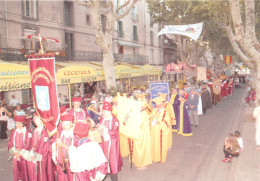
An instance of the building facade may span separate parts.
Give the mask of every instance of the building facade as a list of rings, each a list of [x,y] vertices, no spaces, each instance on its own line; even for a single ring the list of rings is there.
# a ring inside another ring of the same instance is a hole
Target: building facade
[[[48,1],[30,0],[12,1],[2,0],[0,4],[0,59],[6,61],[21,61],[26,60],[23,55],[37,52],[40,49],[39,44],[36,40],[27,38],[28,35],[39,34],[43,37],[48,37],[56,39],[61,43],[49,42],[44,42],[43,45],[47,52],[59,51],[61,56],[57,56],[57,61],[102,61],[102,52],[96,41],[95,30],[93,24],[91,10],[84,6],[78,4],[73,1]],[[164,65],[175,60],[176,54],[176,45],[165,37],[157,35],[161,28],[158,24],[151,25],[151,19],[146,6],[145,0],[137,2],[128,15],[116,22],[115,27],[113,43],[113,48],[115,61],[136,64]],[[105,15],[101,15],[102,25],[105,29],[106,20]],[[117,8],[125,1],[115,0],[114,4]]]

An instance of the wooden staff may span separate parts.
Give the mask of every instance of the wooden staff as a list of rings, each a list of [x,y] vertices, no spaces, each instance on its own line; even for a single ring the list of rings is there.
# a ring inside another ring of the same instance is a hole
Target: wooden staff
[[[130,165],[132,170],[132,160],[133,148],[133,144],[131,144],[131,140],[132,139],[128,138],[129,147],[130,155]]]
[[[65,171],[65,169],[66,169],[64,165],[65,165],[64,158],[63,157],[63,153],[61,149],[62,148],[57,147],[58,151],[58,154],[61,154],[62,170]],[[57,138],[59,139],[60,138],[59,135],[58,129],[57,131]],[[57,161],[57,166],[59,164]]]

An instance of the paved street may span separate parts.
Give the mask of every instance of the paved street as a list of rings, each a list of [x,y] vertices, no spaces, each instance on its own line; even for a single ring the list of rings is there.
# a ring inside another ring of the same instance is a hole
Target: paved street
[[[260,152],[255,151],[254,133],[255,134],[254,122],[251,117],[252,115],[253,107],[245,107],[242,103],[242,97],[244,97],[245,89],[236,89],[234,95],[225,99],[215,107],[207,112],[208,113],[200,117],[200,126],[197,128],[193,127],[193,137],[184,137],[173,133],[173,148],[168,152],[167,162],[163,164],[156,163],[148,166],[146,170],[140,171],[134,167],[131,169],[127,158],[123,158],[124,166],[122,170],[119,174],[119,181],[189,181],[256,181],[260,180]],[[232,163],[223,163],[220,161],[225,158],[222,150],[225,137],[231,132],[233,132],[238,129],[241,132],[245,147],[239,158],[234,158]],[[0,142],[0,181],[12,181],[12,164],[7,161],[8,154],[7,151],[7,142]]]
[[[145,171],[140,171],[135,168],[131,169],[128,163],[128,159],[124,157],[124,167],[119,176],[120,181],[174,181],[255,181],[260,180],[260,175],[259,171],[260,167],[260,152],[255,151],[255,143],[254,138],[255,130],[254,123],[251,118],[244,119],[248,115],[252,116],[253,107],[245,107],[242,102],[242,98],[245,92],[244,89],[236,89],[234,95],[225,99],[215,107],[202,116],[200,116],[200,126],[197,128],[193,127],[193,137],[184,137],[173,133],[173,146],[171,151],[169,151],[166,163],[162,164],[157,163],[150,166]],[[223,147],[225,137],[231,132],[233,132],[238,129],[241,132],[245,147],[239,158],[234,158],[232,163],[221,163],[224,158]]]

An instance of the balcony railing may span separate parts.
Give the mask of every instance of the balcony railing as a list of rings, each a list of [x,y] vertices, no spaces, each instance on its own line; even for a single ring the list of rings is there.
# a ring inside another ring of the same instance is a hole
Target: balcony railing
[[[0,60],[7,61],[25,61],[27,60],[24,55],[25,55],[25,52],[29,52],[29,50],[12,49],[7,49],[1,48],[0,51]]]
[[[149,61],[148,56],[145,56],[137,54],[131,55],[133,54],[114,54],[115,60],[117,62],[121,62],[133,64],[140,65],[144,65],[149,63]]]
[[[69,58],[66,54],[62,54],[58,56],[55,56],[56,60],[56,61],[60,62],[73,61],[87,61],[102,62],[103,60],[103,54],[102,52],[84,51],[73,51],[73,56]],[[7,61],[25,61],[28,59],[23,55],[27,54],[31,54],[37,52],[38,52],[38,50],[34,50],[14,49],[0,49],[0,60]],[[148,64],[149,62],[148,56],[145,56],[137,54],[114,54],[115,62],[122,62],[132,64],[141,65]]]
[[[101,62],[103,59],[103,53],[101,52],[85,51],[74,51],[74,56],[72,58],[73,61],[90,61]]]

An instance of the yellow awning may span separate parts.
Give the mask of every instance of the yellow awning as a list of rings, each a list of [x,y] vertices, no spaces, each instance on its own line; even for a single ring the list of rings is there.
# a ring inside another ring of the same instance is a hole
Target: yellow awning
[[[9,63],[1,61],[0,64],[0,92],[3,91],[17,90],[22,89],[26,89],[31,87],[30,74],[29,68],[28,65],[21,65],[13,63]]]
[[[100,81],[104,81],[105,77],[102,62],[56,62],[56,76],[58,85],[78,83],[87,82]],[[23,62],[15,63],[8,63],[0,60],[0,91],[4,91],[24,89],[31,88],[30,73],[28,63],[27,61]],[[115,70],[116,78],[125,78],[142,76],[155,75],[161,75],[162,71],[161,69],[148,65],[141,66],[128,64],[126,63],[119,62],[115,64]]]

